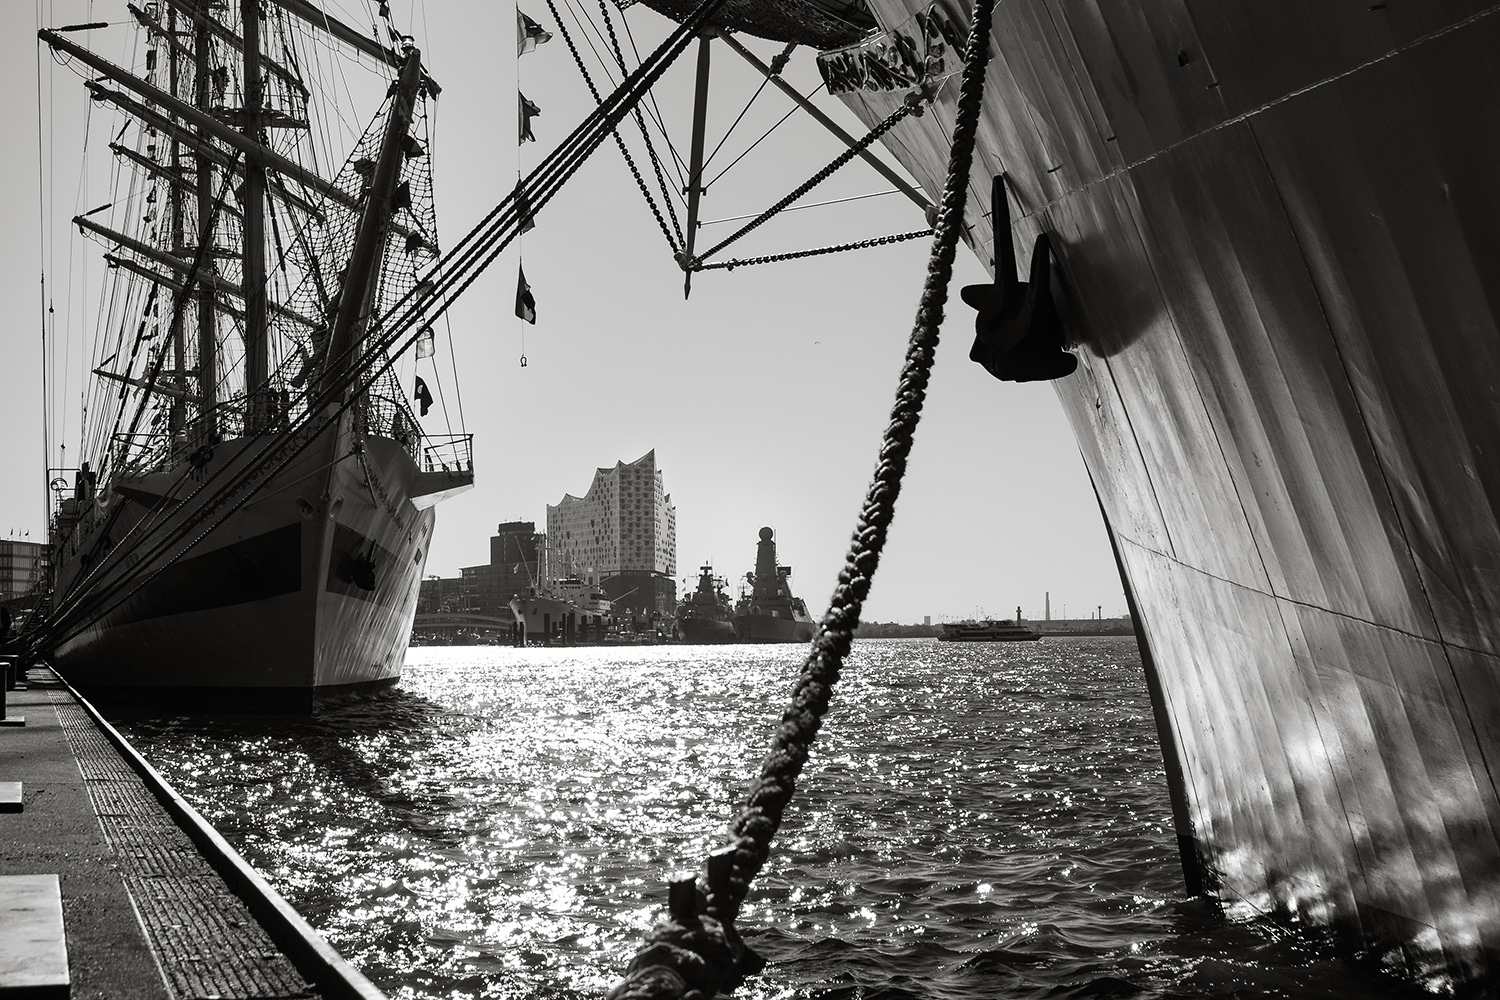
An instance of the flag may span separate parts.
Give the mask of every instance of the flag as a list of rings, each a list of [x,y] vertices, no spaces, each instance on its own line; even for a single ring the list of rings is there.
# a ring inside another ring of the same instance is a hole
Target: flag
[[[517,7],[518,55],[532,51],[537,45],[549,41],[552,36]]]
[[[432,404],[432,397],[423,379],[418,375],[415,380],[415,387],[414,398],[420,405],[419,416],[426,416]]]
[[[435,351],[435,333],[429,325],[420,331],[416,344],[416,357],[419,359],[432,356]]]
[[[534,224],[532,211],[527,193],[522,185],[522,182],[518,180],[514,193],[514,198],[519,219],[518,226],[518,235],[528,232],[534,228]]]
[[[536,141],[531,125],[531,119],[540,114],[540,108],[518,91],[519,105],[518,123],[519,127],[519,138],[518,143],[523,143],[527,141]]]
[[[530,287],[525,278],[523,269],[517,268],[519,273],[515,312],[518,317],[534,325],[536,321],[536,303]]]

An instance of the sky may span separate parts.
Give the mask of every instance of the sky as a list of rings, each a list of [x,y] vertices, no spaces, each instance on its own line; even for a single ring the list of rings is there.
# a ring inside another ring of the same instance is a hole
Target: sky
[[[595,469],[637,459],[652,449],[677,512],[677,577],[690,588],[703,562],[732,581],[753,568],[758,529],[775,528],[780,562],[793,567],[792,590],[821,611],[835,585],[874,465],[926,272],[930,239],[804,260],[699,273],[686,300],[682,275],[617,148],[608,141],[536,218],[537,226],[490,267],[449,311],[437,358],[449,418],[474,434],[475,489],[441,504],[426,573],[447,576],[488,559],[488,539],[500,521],[533,520],[543,531],[547,504],[588,491]],[[921,622],[1022,613],[1040,619],[1048,593],[1054,617],[1123,614],[1125,600],[1087,475],[1052,385],[1000,383],[968,360],[973,313],[956,299],[958,285],[989,281],[977,258],[961,246],[942,343],[887,548],[864,611],[865,621]],[[40,277],[45,267],[60,330],[82,318],[65,294],[82,266],[56,241],[44,262],[42,216],[62,220],[57,240],[67,237],[67,219],[103,200],[80,184],[77,121],[87,101],[78,75],[37,50],[35,27],[104,20],[113,27],[71,36],[107,48],[130,34],[124,0],[13,0],[0,9],[0,78],[9,155],[0,160],[7,234],[0,241],[0,310],[8,391],[0,394],[1,533],[44,536]],[[442,86],[432,152],[440,239],[449,246],[495,205],[593,106],[545,0],[520,2],[555,38],[517,60],[512,5],[393,0],[392,15],[416,37],[430,72]],[[791,108],[789,100],[767,87],[709,164],[699,249],[737,228],[720,220],[759,213],[839,154],[843,144],[799,112],[718,178],[717,174]],[[922,212],[898,194],[782,213],[725,254],[742,258],[923,229]],[[713,46],[708,147],[713,150],[761,81],[727,46]],[[655,88],[674,147],[689,149],[693,60],[685,57]],[[804,205],[890,191],[889,183],[857,160],[801,200]],[[637,4],[625,16],[643,52],[671,29],[666,19]],[[519,89],[543,111],[532,123],[537,142],[517,146],[515,92]],[[519,262],[538,301],[535,327],[512,315]],[[805,94],[817,81],[811,51],[797,50],[785,74]],[[821,95],[815,102],[857,136],[865,130],[836,99]],[[363,0],[327,3],[349,23],[370,23]],[[741,39],[766,61],[781,48],[776,43]],[[53,411],[60,415],[79,394],[75,377]],[[57,129],[41,148],[38,125],[54,122]],[[108,156],[96,135],[90,159]],[[426,429],[445,431],[436,414]]]

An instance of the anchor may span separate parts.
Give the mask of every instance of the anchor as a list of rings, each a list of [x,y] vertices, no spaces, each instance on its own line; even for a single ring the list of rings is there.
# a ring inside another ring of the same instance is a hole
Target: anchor
[[[998,379],[1017,382],[1055,380],[1071,374],[1077,367],[1077,358],[1064,350],[1064,331],[1050,290],[1051,264],[1050,241],[1046,233],[1039,234],[1034,243],[1028,283],[1019,282],[1015,254],[1010,235],[1010,215],[1003,174],[994,177],[992,192],[992,214],[996,254],[993,284],[964,286],[960,297],[976,311],[976,338],[969,356]]]

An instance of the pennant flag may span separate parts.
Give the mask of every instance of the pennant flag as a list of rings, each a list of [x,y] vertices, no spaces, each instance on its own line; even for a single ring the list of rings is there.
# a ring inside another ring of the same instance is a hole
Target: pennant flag
[[[518,234],[523,234],[535,228],[529,198],[520,180],[518,180],[514,193],[519,220]]]
[[[435,332],[429,325],[421,330],[416,345],[416,357],[419,359],[432,356],[435,351]]]
[[[515,311],[517,316],[527,322],[534,325],[536,321],[536,303],[530,287],[525,278],[523,269],[518,268],[518,284]]]
[[[527,141],[536,141],[531,125],[531,118],[540,115],[540,108],[518,91],[519,103],[518,123],[519,127],[519,138],[518,143],[523,143]]]
[[[537,45],[549,41],[552,36],[517,7],[518,55],[524,54],[533,50]]]
[[[420,405],[419,416],[426,416],[432,404],[432,397],[423,379],[417,375],[415,382],[415,389],[414,398]]]

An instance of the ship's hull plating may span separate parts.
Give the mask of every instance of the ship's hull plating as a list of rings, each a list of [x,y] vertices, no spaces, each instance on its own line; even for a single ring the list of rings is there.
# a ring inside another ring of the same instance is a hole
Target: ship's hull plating
[[[174,508],[152,501],[158,495],[185,496],[200,481],[211,487],[256,451],[254,441],[228,441],[215,447],[215,460],[177,487],[181,470],[123,481],[125,497],[113,491],[104,499],[117,508],[101,529],[124,543],[112,545],[100,567],[79,586],[102,601],[103,613],[52,651],[52,662],[70,682],[95,695],[120,699],[183,702],[220,709],[305,708],[315,702],[387,687],[399,680],[435,512],[415,507],[408,497],[419,474],[403,448],[386,439],[366,437],[359,452],[328,429],[280,475],[143,585],[120,581],[147,546],[137,544],[147,523],[164,518],[168,527],[194,514],[197,497]],[[85,574],[85,552],[98,550],[87,532],[79,531],[79,544],[63,547],[57,591],[65,595]],[[357,571],[361,559],[372,562],[370,577]]]
[[[712,644],[731,643],[736,641],[734,625],[731,620],[689,615],[680,615],[676,622],[676,631],[678,639],[682,642],[690,644]]]
[[[1121,4],[1012,0],[996,5],[993,52],[967,218],[979,257],[991,261],[990,176],[1005,171],[1022,272],[1035,235],[1048,232],[1059,264],[1053,282],[1081,366],[1058,385],[1135,600],[1189,877],[1261,909],[1337,929],[1354,945],[1436,989],[1500,979],[1500,505],[1500,75],[1500,9],[1491,2],[1189,4],[1184,0]],[[884,141],[933,194],[942,188],[956,89],[946,86],[935,113],[900,124]],[[903,97],[902,93],[857,95],[848,102],[872,125]],[[925,2],[871,0],[883,25],[901,25]],[[957,307],[944,331],[957,362],[971,312]]]
[[[732,619],[733,629],[737,641],[744,642],[769,643],[791,642],[802,643],[811,641],[815,630],[815,624],[809,620],[785,617],[764,613],[736,613]]]

